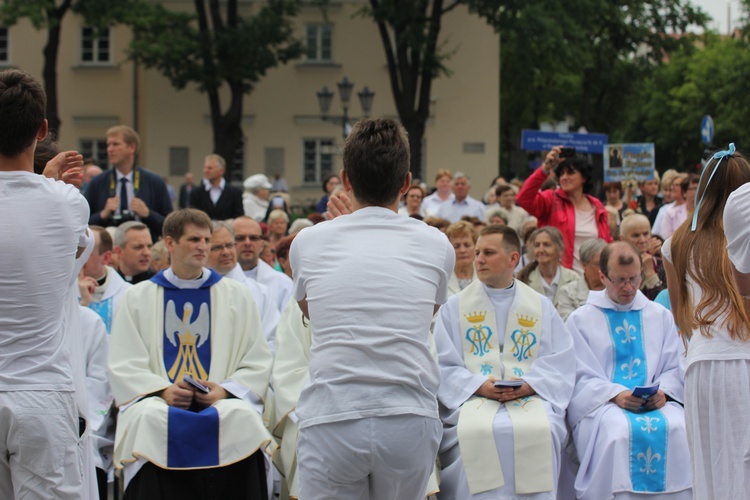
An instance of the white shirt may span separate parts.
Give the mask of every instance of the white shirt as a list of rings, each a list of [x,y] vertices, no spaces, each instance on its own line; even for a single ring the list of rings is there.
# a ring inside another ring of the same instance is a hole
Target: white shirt
[[[14,171],[0,173],[0,290],[0,391],[17,390],[73,390],[73,378],[72,362],[64,341],[64,317],[71,291],[77,277],[75,271],[77,248],[86,246],[89,211],[88,203],[74,187],[29,172]]]
[[[213,186],[209,180],[203,179],[204,188],[209,191],[209,195],[212,202],[215,206],[224,189],[226,184],[226,180],[222,177],[220,181],[219,186]]]
[[[732,193],[728,198],[725,206],[723,218],[725,235],[727,239],[727,249],[729,257],[735,268],[741,273],[745,274],[750,273],[750,183],[746,183]]]
[[[455,199],[455,195],[451,192],[446,200],[441,199],[436,191],[432,194],[424,198],[422,202],[422,211],[428,216],[436,216],[441,206],[446,203],[453,201]]]
[[[381,207],[367,207],[328,222],[322,222],[297,234],[290,251],[290,259],[294,275],[294,295],[297,300],[307,299],[313,333],[310,354],[310,380],[302,392],[297,408],[301,428],[316,424],[380,416],[410,414],[438,418],[436,396],[439,380],[439,371],[429,346],[429,330],[435,304],[443,304],[447,299],[447,282],[454,268],[455,252],[445,235],[421,222]]]
[[[544,294],[550,301],[554,301],[557,291],[561,275],[560,266],[558,266],[554,277],[551,283],[548,283],[546,279],[540,274],[541,282]]]
[[[443,204],[438,211],[437,216],[448,220],[452,223],[459,221],[464,216],[469,216],[476,217],[482,221],[486,220],[485,208],[483,203],[469,196],[460,202],[454,199]]]
[[[669,238],[680,226],[688,217],[687,204],[683,203],[684,204],[671,206],[666,213],[662,224],[660,236],[664,238]]]

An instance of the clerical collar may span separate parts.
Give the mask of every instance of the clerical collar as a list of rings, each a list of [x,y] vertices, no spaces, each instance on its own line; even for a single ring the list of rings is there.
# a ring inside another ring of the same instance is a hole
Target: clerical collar
[[[617,311],[630,311],[635,303],[637,297],[637,294],[631,302],[626,304],[621,304],[612,299],[609,294],[609,291],[605,289],[605,296],[607,300],[611,303],[613,309]]]
[[[205,268],[202,269],[201,275],[194,279],[187,280],[177,277],[174,273],[171,267],[164,271],[164,278],[176,287],[183,289],[196,289],[201,287],[208,279],[211,274],[211,271]]]
[[[103,287],[106,282],[109,275],[108,271],[105,268],[105,272],[104,274],[101,278],[97,280],[97,287]]]

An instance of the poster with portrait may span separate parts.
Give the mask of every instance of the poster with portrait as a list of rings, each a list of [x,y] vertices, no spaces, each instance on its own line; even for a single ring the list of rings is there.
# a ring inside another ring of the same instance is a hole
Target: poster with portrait
[[[639,182],[653,179],[655,170],[655,151],[653,143],[634,143],[630,144],[606,144],[603,149],[604,177],[604,182],[617,182],[634,181]]]

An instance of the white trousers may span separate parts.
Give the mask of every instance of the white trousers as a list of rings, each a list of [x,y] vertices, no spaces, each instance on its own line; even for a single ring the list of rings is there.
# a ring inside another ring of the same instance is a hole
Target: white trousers
[[[413,500],[424,499],[428,480],[433,470],[443,427],[439,420],[415,415],[399,415],[395,416],[369,418],[316,425],[300,429],[298,445],[298,470],[300,485],[300,500],[349,500],[366,499],[389,500]]]
[[[81,460],[78,413],[73,392],[39,391],[0,392],[0,499],[81,499],[83,487],[83,467]]]

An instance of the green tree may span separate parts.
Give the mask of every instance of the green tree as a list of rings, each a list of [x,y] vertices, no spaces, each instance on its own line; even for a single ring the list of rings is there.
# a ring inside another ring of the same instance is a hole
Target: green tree
[[[714,34],[707,34],[695,45],[684,48],[673,55],[668,64],[660,66],[645,83],[643,90],[647,97],[638,116],[638,125],[646,141],[655,142],[657,157],[662,166],[679,168],[697,163],[705,146],[700,142],[699,127],[702,117],[707,114],[711,115],[715,124],[714,145],[723,149],[730,142],[735,142],[738,148],[750,148],[750,114],[745,110],[750,109],[750,99],[745,86],[750,76],[750,43],[741,39],[724,39]]]
[[[144,4],[132,14],[128,21],[134,30],[130,53],[133,59],[162,73],[176,89],[183,89],[189,83],[197,84],[198,90],[208,96],[213,135],[214,153],[222,155],[230,166],[243,136],[241,124],[244,95],[250,93],[268,69],[298,57],[302,54],[302,43],[294,38],[291,18],[296,12],[298,5],[296,0],[270,0],[261,6],[253,5],[245,8],[254,12],[250,15],[240,14],[237,0],[194,0],[194,12],[173,12],[158,4]],[[223,108],[220,93],[223,87],[229,90],[229,104]]]
[[[497,0],[493,12],[490,1],[476,8],[478,13],[486,17],[500,30],[502,43],[501,62],[501,99],[504,160],[509,161],[509,153],[516,152],[513,161],[520,164],[523,155],[519,153],[520,131],[524,128],[537,128],[540,121],[560,120],[572,115],[576,127],[584,126],[588,131],[610,133],[611,140],[628,139],[623,134],[633,120],[642,98],[641,85],[645,78],[677,50],[693,43],[693,38],[684,36],[690,26],[704,26],[708,18],[704,13],[684,0],[580,0],[576,2]]]
[[[130,0],[5,0],[0,5],[0,23],[7,26],[15,24],[22,18],[28,18],[36,30],[47,30],[47,39],[43,51],[43,65],[42,72],[44,89],[47,95],[47,108],[46,113],[50,128],[59,138],[61,123],[58,108],[57,75],[57,64],[60,46],[61,28],[63,18],[71,11],[82,15],[86,24],[99,28],[103,28],[115,24],[128,9],[131,2]]]

